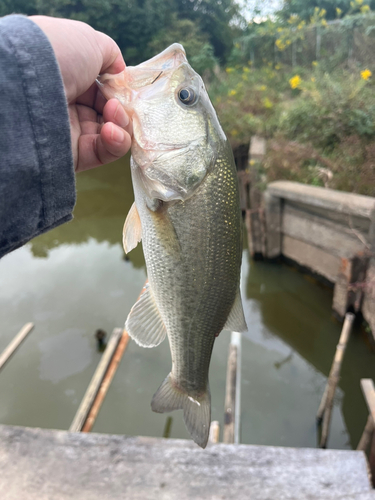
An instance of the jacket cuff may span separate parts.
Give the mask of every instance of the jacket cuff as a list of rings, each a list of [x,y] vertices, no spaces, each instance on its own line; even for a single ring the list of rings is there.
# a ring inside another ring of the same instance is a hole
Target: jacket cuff
[[[0,161],[0,256],[20,246],[36,236],[72,218],[72,213],[75,202],[75,179],[71,146],[70,125],[64,88],[59,68],[51,44],[41,29],[31,20],[23,16],[13,15],[0,19],[0,78],[1,84],[0,105],[0,153],[4,152]]]

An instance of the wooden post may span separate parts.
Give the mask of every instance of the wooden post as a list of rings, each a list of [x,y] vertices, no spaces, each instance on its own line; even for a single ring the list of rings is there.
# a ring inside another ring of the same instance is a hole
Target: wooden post
[[[213,444],[217,444],[219,441],[220,426],[218,421],[212,421],[211,423],[209,435],[209,442]]]
[[[20,345],[34,327],[34,323],[26,323],[19,332],[14,338],[8,345],[5,349],[0,356],[0,370],[1,370]]]
[[[373,435],[374,429],[374,423],[373,419],[371,415],[369,415],[364,430],[357,447],[357,451],[366,451],[371,441]]]
[[[85,424],[83,425],[82,432],[90,432],[94,424],[98,414],[109,388],[113,378],[127,346],[130,338],[127,332],[123,330],[122,336],[120,340],[103,379],[96,397],[93,402],[91,409],[87,417]]]
[[[361,379],[360,383],[361,387],[370,415],[374,424],[375,421],[375,389],[373,381],[370,379]],[[372,483],[375,488],[375,432],[373,432],[372,435],[370,453],[369,460],[369,464],[372,477]]]
[[[240,426],[240,403],[241,365],[241,334],[237,332],[232,332],[228,358],[226,386],[225,407],[224,420],[223,443],[239,443]]]
[[[324,403],[323,422],[322,433],[320,443],[320,448],[326,448],[328,437],[333,403],[336,387],[339,381],[341,368],[342,363],[346,347],[348,341],[355,316],[351,313],[347,313],[346,315],[339,342],[337,346],[335,355],[329,376],[325,393],[322,399],[321,408],[323,405],[323,399],[325,399]],[[318,421],[322,420],[319,413],[317,416]]]
[[[115,354],[120,341],[127,333],[119,328],[115,328],[108,342],[106,349],[103,354],[80,405],[74,418],[69,430],[72,432],[78,432],[82,431],[91,410],[107,373],[111,362]],[[90,429],[93,423],[92,421]]]

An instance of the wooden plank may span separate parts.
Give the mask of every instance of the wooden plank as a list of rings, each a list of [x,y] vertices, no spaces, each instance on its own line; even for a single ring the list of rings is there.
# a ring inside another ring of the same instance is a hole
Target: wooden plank
[[[267,258],[271,259],[279,257],[281,253],[281,245],[282,237],[281,228],[282,206],[282,201],[279,197],[272,196],[268,189],[264,193],[266,236]]]
[[[241,334],[237,332],[232,332],[231,337],[231,342],[229,346],[229,351],[227,369],[225,404],[224,420],[223,439],[223,443],[239,443],[240,425],[240,394],[241,372],[240,374],[241,363],[240,359],[241,355]]]
[[[363,394],[370,414],[375,422],[375,388],[372,379],[361,379],[360,383]]]
[[[276,181],[268,184],[267,189],[271,195],[281,198],[338,212],[343,214],[357,216],[370,219],[372,212],[375,208],[375,198],[367,196],[308,185],[291,181]]]
[[[325,251],[315,246],[290,237],[285,234],[282,239],[282,254],[298,263],[325,277],[333,283],[335,282],[340,268],[341,260],[339,257],[332,255]]]
[[[332,411],[333,407],[333,403],[336,387],[339,381],[342,362],[343,360],[345,351],[355,317],[353,313],[347,313],[345,316],[345,320],[335,354],[328,380],[327,389],[323,398],[325,398],[322,433],[320,443],[320,448],[325,448],[327,444]],[[317,415],[317,419],[320,420],[321,415]]]
[[[367,234],[360,234],[350,228],[348,220],[345,226],[331,222],[323,217],[314,216],[305,210],[299,210],[286,202],[283,209],[282,224],[282,230],[283,234],[315,246],[333,255],[349,258],[358,252],[363,251],[366,247],[364,243],[366,239]]]
[[[25,324],[19,332],[14,338],[8,345],[5,349],[0,356],[0,371],[18,348],[32,330],[34,328],[34,324],[30,322],[30,323]]]
[[[356,449],[359,451],[366,451],[372,439],[373,434],[374,430],[374,423],[373,419],[371,415],[369,415],[362,435]]]
[[[209,442],[213,444],[217,444],[219,442],[219,438],[220,430],[219,421],[212,421],[211,423],[209,435]]]
[[[86,421],[82,428],[82,432],[90,432],[94,424],[98,414],[117,369],[130,339],[128,333],[124,330],[104,377],[97,394],[93,402],[91,409],[88,414]]]
[[[214,444],[203,450],[190,440],[182,440],[87,433],[73,433],[43,429],[31,429],[19,427],[0,426],[0,500],[142,500],[149,499],[172,500],[220,500],[331,500],[340,498],[360,500],[370,499],[373,492],[367,474],[367,461],[363,452],[348,450],[325,450],[309,448],[293,448],[266,446]]]
[[[92,407],[99,390],[115,352],[118,345],[123,335],[123,330],[119,328],[115,328],[108,342],[105,352],[104,352],[90,383],[79,407],[70,427],[70,432],[80,432],[84,425]]]

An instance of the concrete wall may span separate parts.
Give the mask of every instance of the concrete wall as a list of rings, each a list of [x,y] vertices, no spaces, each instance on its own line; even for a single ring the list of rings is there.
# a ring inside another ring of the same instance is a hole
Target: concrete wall
[[[333,308],[339,316],[343,316],[348,309],[361,310],[375,333],[375,284],[375,259],[371,259],[375,246],[375,198],[285,181],[279,181],[269,184],[264,195],[264,203],[266,242],[266,258],[274,258],[283,255],[327,279],[334,284],[334,295]]]

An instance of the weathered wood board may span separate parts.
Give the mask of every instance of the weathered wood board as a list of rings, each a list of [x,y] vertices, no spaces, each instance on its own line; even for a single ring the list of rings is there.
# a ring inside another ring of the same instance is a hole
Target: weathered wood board
[[[341,261],[339,257],[333,255],[319,248],[288,236],[284,235],[282,242],[282,252],[285,256],[323,276],[333,283],[336,281]]]
[[[170,500],[206,499],[215,500],[313,500],[338,499],[375,500],[368,477],[366,460],[363,452],[353,451],[302,449],[260,446],[214,444],[203,450],[190,441],[78,433],[7,426],[0,426],[0,500],[63,500],[67,499],[86,500],[143,500],[147,499]]]

